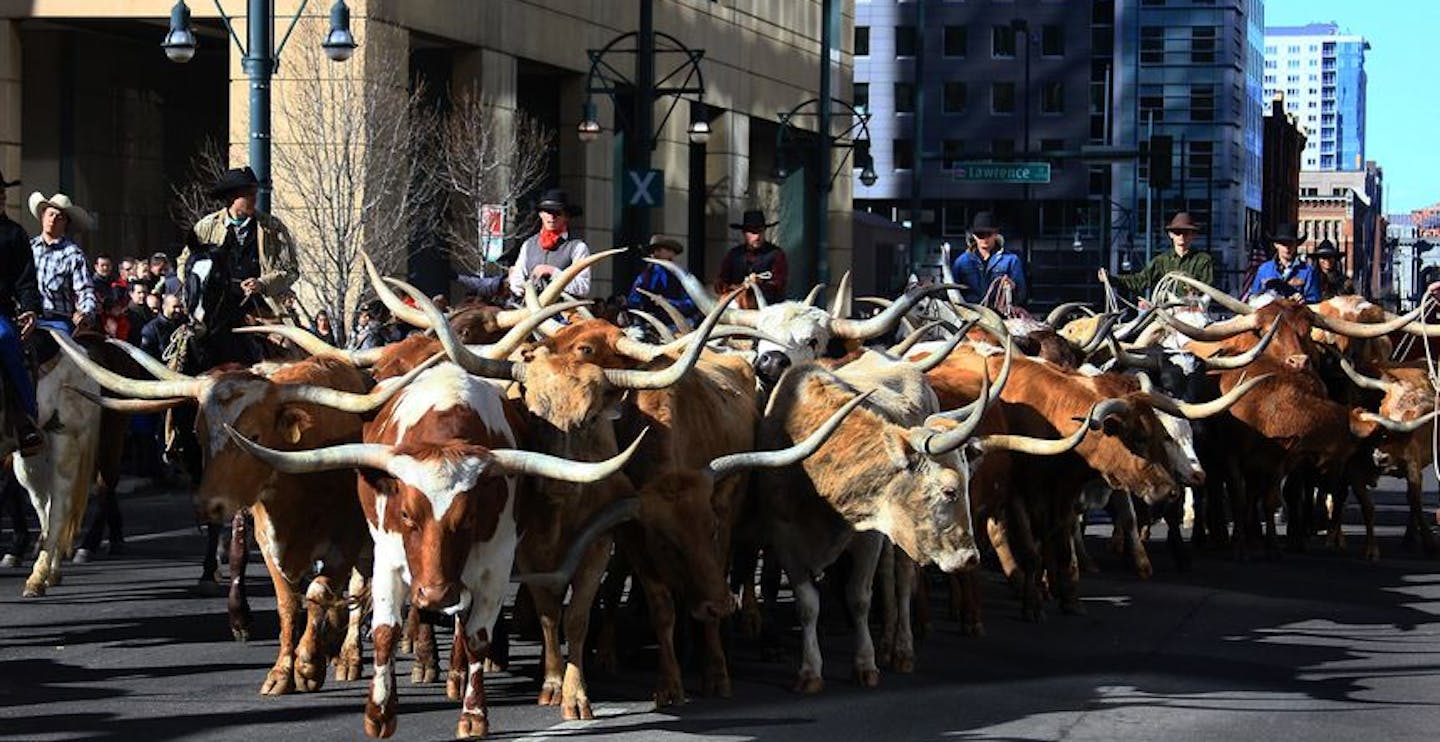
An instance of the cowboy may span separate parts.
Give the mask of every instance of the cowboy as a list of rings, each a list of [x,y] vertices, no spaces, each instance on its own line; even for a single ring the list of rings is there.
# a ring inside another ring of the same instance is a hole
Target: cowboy
[[[741,231],[744,237],[743,241],[729,250],[722,261],[720,273],[716,283],[716,292],[723,294],[743,284],[752,276],[767,302],[784,302],[788,280],[788,260],[783,249],[765,238],[765,231],[775,226],[779,222],[767,222],[763,210],[746,210],[740,223],[730,223],[731,228]],[[752,308],[750,296],[743,293],[739,300],[742,307]]]
[[[683,315],[689,318],[699,317],[700,313],[678,279],[662,266],[648,263],[646,268],[637,276],[626,299],[626,307],[647,311],[669,324],[669,313],[662,312],[650,298],[640,292],[644,291],[663,297]],[[656,235],[651,237],[649,244],[649,257],[672,262],[684,251],[683,245],[677,239]]]
[[[540,288],[570,265],[589,256],[590,250],[584,240],[570,233],[570,220],[583,214],[583,209],[569,201],[567,191],[555,187],[545,192],[537,203],[542,228],[522,243],[518,256],[509,273],[508,286],[514,297],[523,297],[525,285],[529,282]],[[591,274],[588,268],[580,272],[566,289],[569,294],[579,297],[589,296]]]
[[[1314,261],[1320,277],[1322,301],[1340,295],[1356,294],[1354,282],[1338,265],[1342,256],[1331,240],[1323,239],[1309,257]]]
[[[256,207],[259,182],[251,167],[228,169],[210,190],[210,196],[225,202],[224,207],[201,218],[193,227],[193,234],[199,244],[219,246],[229,257],[232,279],[239,281],[239,290],[243,293],[242,306],[250,313],[267,317],[278,316],[279,312],[268,300],[278,300],[289,294],[298,275],[293,239],[284,224],[272,215],[259,212]],[[165,286],[165,266],[168,260],[156,261],[152,255],[151,274]],[[188,244],[179,256],[177,275],[184,277],[191,251]]]
[[[29,249],[30,238],[23,228],[6,214],[9,188],[19,185],[20,181],[7,181],[0,172],[0,363],[6,376],[7,385],[21,412],[13,426],[21,454],[27,456],[37,453],[44,441],[37,424],[38,412],[36,392],[24,359],[21,340],[29,334],[44,306],[37,285],[35,263]]]
[[[1302,299],[1306,304],[1319,302],[1321,298],[1321,289],[1318,271],[1308,263],[1297,259],[1297,246],[1307,240],[1308,236],[1297,236],[1295,225],[1282,222],[1275,234],[1268,237],[1274,246],[1275,256],[1259,266],[1249,293],[1253,296],[1269,291],[1281,297]]]
[[[1105,282],[1108,277],[1136,294],[1149,294],[1162,277],[1172,272],[1180,272],[1208,285],[1213,285],[1213,261],[1208,253],[1191,250],[1191,243],[1199,229],[1188,212],[1178,212],[1165,228],[1169,235],[1174,250],[1157,255],[1139,272],[1110,276],[1105,268],[1100,268],[1098,272],[1099,281]]]
[[[982,210],[975,215],[967,235],[968,249],[957,258],[952,267],[955,279],[966,287],[961,291],[967,302],[980,303],[990,295],[993,283],[996,289],[1010,291],[1012,304],[1023,305],[1027,297],[1028,287],[1020,257],[1004,250],[1005,241],[991,212]]]
[[[93,225],[89,213],[73,203],[69,196],[59,192],[47,200],[40,192],[33,192],[29,199],[30,212],[41,223],[42,231],[30,242],[43,306],[43,316],[39,324],[70,332],[79,327],[88,327],[94,323],[99,309],[99,302],[85,253],[68,234],[70,227],[83,232]]]

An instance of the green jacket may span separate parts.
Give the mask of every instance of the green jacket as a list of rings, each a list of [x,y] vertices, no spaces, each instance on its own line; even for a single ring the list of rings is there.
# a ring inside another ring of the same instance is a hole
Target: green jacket
[[[259,280],[265,296],[279,300],[291,292],[293,283],[298,279],[297,261],[293,239],[288,230],[279,219],[268,214],[257,213],[256,220],[258,229],[257,238],[261,273]],[[225,243],[228,215],[223,208],[201,218],[194,227],[195,234],[201,243],[218,245]],[[189,258],[189,248],[183,250],[177,262],[177,275],[182,277]]]
[[[1134,273],[1112,276],[1115,282],[1138,294],[1146,294],[1168,273],[1178,271],[1208,285],[1213,285],[1214,279],[1212,258],[1208,252],[1190,251],[1183,257],[1177,255],[1173,249],[1168,249],[1156,256],[1141,270]]]

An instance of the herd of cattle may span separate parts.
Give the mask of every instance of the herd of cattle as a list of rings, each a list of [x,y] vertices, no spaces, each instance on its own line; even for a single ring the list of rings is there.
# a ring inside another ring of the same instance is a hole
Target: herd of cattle
[[[401,321],[429,331],[369,352],[342,352],[289,325],[248,328],[306,351],[300,360],[182,375],[119,342],[54,336],[63,352],[42,371],[48,449],[16,464],[41,516],[43,547],[24,592],[35,597],[57,584],[92,482],[112,449],[99,443],[127,414],[191,408],[204,465],[194,497],[210,519],[247,511],[279,602],[279,655],[260,688],[265,695],[317,690],[333,664],[337,681],[362,677],[362,616],[369,611],[374,668],[363,723],[367,735],[387,738],[397,730],[396,653],[403,640],[416,653],[415,681],[438,681],[433,630],[412,618],[417,609],[451,616],[456,624],[446,690],[462,704],[459,737],[488,732],[483,676],[504,637],[495,633],[509,581],[522,580],[543,632],[542,704],[558,705],[566,719],[591,718],[584,666],[592,604],[617,575],[642,591],[659,647],[656,704],[678,704],[685,694],[675,643],[677,620],[696,619],[705,694],[730,695],[722,623],[738,612],[748,625],[774,621],[775,578],[756,591],[757,566],[788,577],[803,637],[796,691],[822,690],[818,577],[848,553],[843,597],[855,621],[855,678],[866,687],[878,684],[880,666],[907,673],[916,661],[910,609],[920,570],[931,565],[948,574],[966,633],[984,631],[976,577],[983,546],[994,551],[1027,619],[1039,620],[1051,599],[1064,612],[1080,612],[1078,579],[1088,562],[1080,536],[1084,511],[1105,505],[1143,576],[1151,570],[1141,534],[1153,517],[1165,517],[1175,558],[1187,564],[1179,503],[1193,496],[1193,541],[1233,549],[1237,557],[1280,549],[1275,514],[1284,501],[1291,545],[1302,546],[1329,494],[1328,537],[1340,544],[1342,503],[1353,491],[1365,516],[1365,558],[1379,558],[1369,491],[1377,473],[1398,473],[1409,481],[1410,530],[1430,552],[1437,546],[1421,507],[1421,473],[1431,462],[1436,389],[1425,364],[1393,360],[1399,339],[1423,357],[1440,329],[1348,296],[1309,306],[1278,299],[1247,304],[1179,275],[1168,276],[1145,311],[1128,320],[1067,304],[1042,321],[1009,319],[957,300],[952,283],[914,290],[861,320],[845,281],[827,309],[816,298],[739,310],[670,264],[706,316],[701,326],[639,314],[628,329],[592,315],[562,293],[569,279],[615,250],[578,263],[515,311],[473,305],[446,317],[413,288],[368,269],[373,289]],[[238,637],[249,636],[242,543],[232,551],[231,625]],[[877,579],[881,627],[877,643],[866,621]],[[1206,310],[1235,316],[1211,323]]]

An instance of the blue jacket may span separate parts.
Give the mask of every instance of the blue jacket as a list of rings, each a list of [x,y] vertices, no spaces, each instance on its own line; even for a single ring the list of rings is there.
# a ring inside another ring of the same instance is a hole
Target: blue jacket
[[[1259,266],[1250,290],[1250,295],[1258,295],[1268,290],[1265,284],[1277,279],[1285,285],[1274,290],[1278,295],[1286,297],[1299,293],[1307,304],[1321,301],[1321,284],[1318,270],[1310,263],[1297,260],[1291,262],[1289,266],[1282,269],[1276,259],[1272,258]]]
[[[1012,301],[1018,305],[1024,305],[1028,296],[1028,286],[1021,261],[1019,256],[1000,248],[991,254],[988,260],[983,262],[977,250],[966,250],[955,261],[952,267],[955,280],[967,287],[962,293],[966,302],[979,303],[984,297],[992,282],[1002,276],[1009,276],[1015,285]]]
[[[669,325],[668,315],[660,310],[649,298],[640,293],[640,289],[664,297],[684,315],[692,319],[702,316],[693,301],[685,291],[679,280],[662,266],[650,264],[637,276],[626,300],[627,307],[649,312]]]

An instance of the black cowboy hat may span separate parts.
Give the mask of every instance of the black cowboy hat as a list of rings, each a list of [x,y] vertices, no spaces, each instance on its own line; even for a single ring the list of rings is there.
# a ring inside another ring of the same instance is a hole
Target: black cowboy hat
[[[767,222],[763,210],[746,210],[743,214],[742,220],[738,223],[731,223],[729,227],[742,231],[762,231],[775,226],[780,222]]]
[[[677,255],[684,252],[684,245],[676,239],[659,235],[654,235],[650,238],[648,247],[651,252],[658,247],[662,247],[673,250]]]
[[[1191,216],[1188,212],[1183,211],[1175,214],[1171,221],[1167,224],[1165,228],[1167,232],[1197,232],[1201,229],[1193,220]]]
[[[0,172],[0,187],[9,188],[21,184],[21,180],[17,179],[12,181],[5,180],[4,177],[3,172]]]
[[[1293,246],[1304,242],[1308,239],[1308,235],[1297,235],[1295,224],[1287,223],[1280,223],[1273,234],[1267,236],[1267,241],[1274,243],[1279,243]]]
[[[973,234],[982,232],[989,233],[995,233],[1000,231],[999,224],[995,221],[993,213],[989,211],[981,211],[976,213],[969,228],[969,232]]]
[[[1342,257],[1341,254],[1332,241],[1328,239],[1323,239],[1318,245],[1315,251],[1310,254],[1312,258],[1327,258],[1338,259]]]
[[[544,192],[537,202],[536,209],[542,212],[562,213],[572,217],[583,215],[583,208],[569,201],[568,194],[564,189],[553,188]]]
[[[218,179],[209,192],[213,198],[227,198],[236,193],[259,188],[258,178],[251,167],[247,167],[229,169]]]

